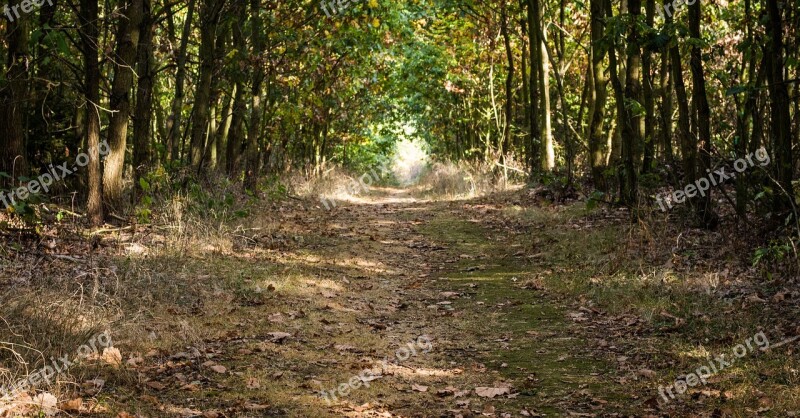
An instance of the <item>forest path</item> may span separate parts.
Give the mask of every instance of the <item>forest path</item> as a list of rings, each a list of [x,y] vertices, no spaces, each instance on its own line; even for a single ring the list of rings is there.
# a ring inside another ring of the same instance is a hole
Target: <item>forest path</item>
[[[199,261],[197,270],[224,277],[211,301],[204,303],[202,315],[189,324],[203,340],[191,367],[153,368],[148,377],[168,387],[156,394],[161,411],[203,411],[215,416],[392,416],[419,417],[482,414],[497,416],[579,415],[628,410],[634,399],[617,374],[620,349],[607,341],[610,331],[590,308],[547,292],[541,284],[540,275],[570,269],[570,253],[584,251],[559,237],[586,238],[566,224],[570,212],[520,208],[513,193],[468,201],[432,201],[417,199],[400,189],[375,189],[358,204],[343,204],[329,212],[318,209],[282,212],[281,230],[304,231],[302,238],[271,242],[269,251],[245,246],[237,253]]]

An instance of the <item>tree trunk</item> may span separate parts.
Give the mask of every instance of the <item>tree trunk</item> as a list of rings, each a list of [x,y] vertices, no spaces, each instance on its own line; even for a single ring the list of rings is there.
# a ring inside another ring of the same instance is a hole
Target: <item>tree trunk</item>
[[[655,129],[656,125],[655,116],[655,105],[652,68],[653,56],[651,49],[648,46],[643,52],[642,59],[643,81],[643,90],[645,114],[644,123],[645,127],[644,140],[644,151],[641,172],[645,173],[649,172],[652,168],[655,155]],[[654,27],[655,5],[655,0],[646,0],[646,22],[648,27]]]
[[[500,158],[503,164],[506,165],[506,160],[505,155],[510,151],[511,141],[511,130],[513,122],[513,93],[514,63],[513,51],[511,48],[510,38],[508,28],[508,20],[505,0],[501,4],[501,13],[502,17],[501,28],[506,53],[507,63],[507,73],[505,85],[506,92],[505,115],[505,121],[502,144],[500,148]]]
[[[108,141],[110,148],[110,154],[106,157],[103,177],[104,195],[106,202],[112,210],[118,207],[122,201],[123,191],[123,176],[127,139],[128,124],[131,112],[131,91],[134,79],[133,70],[137,53],[143,9],[143,0],[128,0],[125,5],[123,16],[119,19],[116,38],[116,51],[114,60],[116,64],[110,99],[110,107],[113,112],[108,130]]]
[[[661,134],[662,154],[669,165],[673,162],[674,154],[672,145],[673,125],[672,119],[673,115],[672,81],[670,73],[669,49],[665,47],[661,52],[662,56],[660,75],[660,85],[659,85],[661,96],[660,110]]]
[[[134,179],[134,189],[141,192],[139,180],[149,169],[151,162],[152,120],[153,77],[153,46],[154,26],[151,5],[151,0],[143,0],[143,16],[141,24],[140,39],[138,47],[137,72],[139,77],[137,85],[136,106],[134,111],[133,134],[134,151],[133,155]]]
[[[246,110],[244,90],[245,88],[243,79],[244,75],[242,71],[238,71],[234,68],[234,74],[235,92],[233,96],[232,115],[230,132],[228,141],[226,145],[226,170],[229,177],[238,177],[239,163],[240,156],[244,143],[244,132],[242,127]],[[232,28],[234,47],[237,51],[237,56],[242,58],[246,57],[246,51],[247,45],[243,25],[234,25]],[[246,22],[248,10],[247,5],[243,3],[234,3],[237,9],[240,22]]]
[[[777,181],[783,189],[775,202],[776,208],[789,208],[794,198],[792,183],[793,166],[792,149],[792,138],[790,112],[790,104],[787,86],[784,80],[784,57],[783,24],[782,12],[777,0],[766,0],[766,7],[769,20],[765,28],[770,39],[765,53],[767,66],[767,75],[769,88],[771,112],[770,125],[773,142],[774,164]]]
[[[98,2],[93,0],[81,0],[79,18],[81,28],[79,32],[84,58],[84,74],[86,106],[84,133],[86,144],[89,152],[87,214],[91,224],[98,227],[103,221],[101,170],[99,147],[100,139],[100,110],[99,106],[100,98],[100,74],[98,44],[99,29],[97,25],[98,19]]]
[[[245,189],[255,193],[259,174],[259,166],[260,162],[259,153],[259,135],[261,127],[262,86],[264,78],[264,72],[259,70],[259,68],[254,68],[252,74],[252,82],[250,118],[250,124],[248,128],[248,132],[245,165],[246,163],[244,185]],[[259,10],[260,0],[251,0],[252,37],[253,54],[260,55],[264,49],[264,39],[263,26]]]
[[[698,44],[693,42],[691,50],[691,68],[693,84],[692,98],[697,114],[697,127],[700,171],[699,175],[704,175],[703,172],[710,172],[711,166],[711,153],[710,112],[707,96],[705,79],[703,71],[702,52]],[[692,199],[698,218],[706,228],[715,228],[719,219],[713,211],[710,188],[707,193],[703,193]],[[689,6],[689,28],[690,36],[697,42],[701,41],[700,23],[701,19],[701,2],[696,2]]]
[[[555,160],[554,145],[552,133],[550,93],[550,70],[549,55],[545,47],[547,41],[546,32],[542,30],[540,25],[541,42],[540,49],[541,47],[542,60],[540,68],[540,86],[543,102],[543,106],[542,110],[543,116],[543,130],[542,134],[543,142],[542,168],[547,171],[551,171],[555,169]]]
[[[233,112],[234,98],[237,92],[237,87],[235,83],[232,92],[227,97],[223,106],[222,123],[221,129],[219,131],[217,142],[219,145],[218,157],[215,165],[222,168],[227,168],[227,161],[226,161],[228,145],[228,140],[233,117]]]
[[[641,14],[641,0],[628,0],[628,9],[631,19],[627,40],[627,54],[625,90],[622,107],[626,108],[622,129],[622,153],[624,168],[620,190],[622,201],[629,205],[635,205],[637,201],[637,194],[638,188],[637,184],[636,161],[637,150],[642,142],[642,118],[637,110],[628,110],[629,101],[641,103],[641,55],[639,41],[638,19]]]
[[[607,78],[605,72],[606,68],[604,62],[607,49],[601,41],[605,32],[605,0],[591,0],[591,38],[592,42],[591,51],[592,55],[591,62],[591,71],[594,87],[592,99],[593,103],[593,111],[590,116],[589,131],[589,157],[591,166],[592,176],[596,187],[607,192],[607,184],[603,173],[607,152],[604,134],[604,122],[607,97]]]
[[[528,7],[527,10],[530,58],[531,63],[529,88],[530,86],[530,112],[528,146],[527,148],[528,154],[527,159],[532,176],[539,169],[539,159],[541,143],[541,136],[539,120],[540,116],[539,103],[539,95],[540,89],[539,78],[541,63],[543,59],[542,55],[541,42],[539,38],[540,16],[540,0],[527,0]]]
[[[672,77],[678,109],[678,133],[685,179],[685,183],[694,183],[696,179],[695,165],[696,155],[696,144],[691,134],[690,127],[690,113],[685,85],[683,77],[682,61],[677,43],[673,42],[670,48],[670,60],[672,73]],[[668,14],[666,18],[668,25],[672,23],[672,19]]]
[[[200,67],[194,100],[192,115],[192,126],[190,148],[190,165],[199,172],[204,153],[209,120],[209,109],[211,97],[212,78],[215,66],[215,44],[219,19],[224,0],[205,0],[200,29],[201,35],[201,41],[199,51]]]
[[[171,107],[172,111],[170,118],[170,124],[169,135],[167,139],[167,148],[170,162],[180,159],[179,144],[181,143],[182,127],[182,114],[184,95],[184,87],[186,75],[186,60],[189,36],[190,35],[196,0],[189,0],[186,19],[183,27],[178,54],[176,61],[175,92]]]
[[[26,144],[24,126],[25,105],[28,92],[28,79],[27,74],[29,59],[29,17],[22,12],[19,18],[6,23],[7,67],[5,77],[8,85],[0,91],[0,145],[2,149],[0,153],[0,172],[4,172],[12,177],[11,185],[20,177],[28,174],[28,163],[26,153]],[[15,5],[17,1],[9,0],[9,5]]]

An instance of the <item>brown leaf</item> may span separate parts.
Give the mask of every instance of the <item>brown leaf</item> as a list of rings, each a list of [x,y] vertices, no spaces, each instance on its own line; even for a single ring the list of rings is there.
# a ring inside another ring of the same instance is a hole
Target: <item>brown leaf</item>
[[[497,396],[505,395],[510,394],[510,388],[502,388],[480,387],[476,387],[475,392],[479,397],[493,398]]]
[[[150,381],[146,383],[147,386],[155,390],[160,391],[166,389],[166,385],[160,382],[156,381]]]
[[[244,408],[248,410],[264,410],[269,408],[269,406],[268,405],[252,403],[251,402],[247,402],[244,404]]]
[[[105,362],[105,363],[116,367],[122,365],[122,357],[121,353],[119,349],[115,347],[108,347],[103,350],[103,352],[101,357],[101,361]]]
[[[83,405],[83,398],[75,398],[75,399],[62,403],[59,407],[63,410],[67,412],[80,412]]]
[[[270,338],[272,342],[277,343],[281,342],[283,340],[292,336],[291,334],[283,332],[271,332],[267,334]]]
[[[257,378],[251,377],[252,378],[248,378],[246,384],[247,388],[252,389],[257,389],[261,387],[260,382]]]
[[[418,385],[416,384],[412,384],[412,390],[420,392],[427,392],[428,388],[427,386]]]

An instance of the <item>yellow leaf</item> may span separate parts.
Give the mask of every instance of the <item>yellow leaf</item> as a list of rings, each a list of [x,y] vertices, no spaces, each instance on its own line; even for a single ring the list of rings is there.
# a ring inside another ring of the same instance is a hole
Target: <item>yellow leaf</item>
[[[379,5],[377,0],[370,0],[368,4],[370,8],[377,8]]]
[[[372,26],[377,28],[378,27],[380,26],[380,22],[379,19],[375,18],[374,18],[372,22]]]

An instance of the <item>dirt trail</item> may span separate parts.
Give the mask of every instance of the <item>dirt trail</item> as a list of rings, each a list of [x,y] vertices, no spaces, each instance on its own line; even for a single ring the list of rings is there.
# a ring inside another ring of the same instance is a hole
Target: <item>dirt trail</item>
[[[278,251],[226,254],[199,261],[193,268],[224,280],[212,298],[187,323],[204,341],[177,353],[150,354],[141,370],[146,392],[116,405],[150,414],[206,412],[208,416],[467,416],[484,413],[489,416],[581,415],[635,410],[631,393],[617,374],[620,348],[605,339],[610,329],[599,329],[591,309],[579,309],[581,301],[564,301],[544,290],[538,277],[557,267],[556,231],[567,226],[554,223],[559,217],[509,211],[510,202],[494,203],[488,200],[442,202],[417,200],[404,190],[378,189],[358,204],[344,204],[329,212],[311,208],[308,213],[291,212],[283,214],[286,229],[293,223],[308,234],[288,240],[290,245]]]

